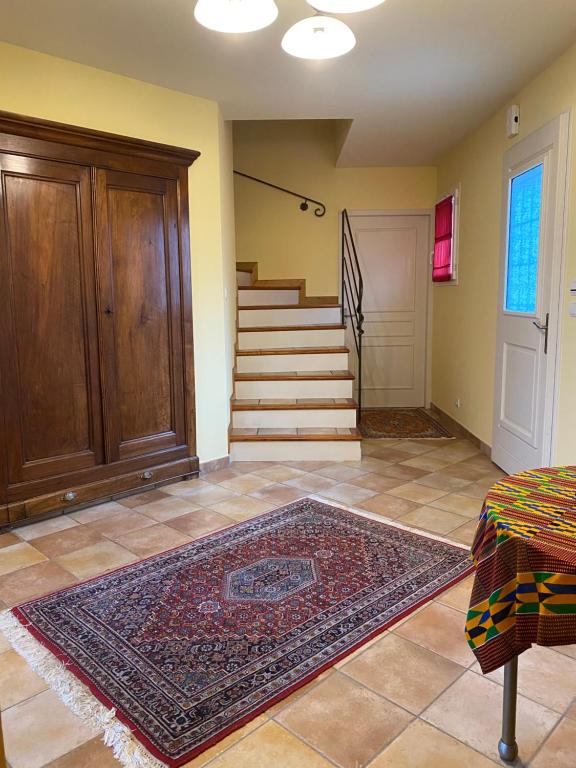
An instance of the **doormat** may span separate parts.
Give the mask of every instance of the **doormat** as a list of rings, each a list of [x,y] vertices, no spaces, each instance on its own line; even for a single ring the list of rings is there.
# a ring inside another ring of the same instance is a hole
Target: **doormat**
[[[446,438],[455,439],[451,433],[423,409],[419,408],[384,408],[380,409],[362,409],[359,428],[363,437],[373,439],[431,439]]]
[[[304,499],[209,535],[191,543],[8,610],[0,616],[0,627],[14,646],[78,716],[104,730],[104,738],[122,764],[142,768],[178,768],[279,701],[373,637],[470,573],[469,550],[310,499]]]

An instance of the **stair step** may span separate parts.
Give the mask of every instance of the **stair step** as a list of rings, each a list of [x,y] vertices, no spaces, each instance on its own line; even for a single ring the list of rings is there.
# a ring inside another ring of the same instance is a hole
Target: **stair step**
[[[231,435],[230,450],[230,457],[232,461],[326,461],[359,461],[361,457],[361,444],[360,435],[353,429],[347,435],[343,432],[334,434],[327,433],[321,430],[311,430],[305,434],[287,435],[272,431],[268,434],[256,435],[243,435],[233,430]]]
[[[280,353],[276,352],[270,353],[266,350],[261,350],[257,353],[248,355],[238,353],[236,361],[236,368],[239,373],[278,372],[276,373],[294,371],[302,372],[309,371],[326,371],[347,369],[349,364],[349,357],[348,350],[336,347],[323,350],[301,351],[281,350]]]
[[[310,355],[323,354],[342,354],[349,353],[349,348],[345,346],[338,346],[334,347],[301,347],[299,348],[293,347],[262,349],[243,349],[236,352],[236,356],[255,356],[278,355],[302,355],[306,354]]]
[[[342,347],[345,342],[345,326],[341,325],[306,327],[298,326],[277,328],[279,327],[250,328],[238,329],[238,351],[259,349],[264,350],[284,348],[290,349],[299,348]]]
[[[313,381],[324,380],[328,381],[339,380],[354,380],[354,375],[350,371],[338,370],[332,371],[307,371],[301,373],[297,371],[283,372],[277,372],[235,373],[234,377],[236,381]]]
[[[334,429],[310,428],[303,428],[299,429],[231,429],[230,434],[230,442],[272,442],[280,441],[284,442],[303,441],[356,441],[361,439],[360,432],[355,428]]]
[[[292,307],[300,305],[300,289],[290,288],[267,288],[263,286],[239,286],[238,291],[238,306],[243,308],[288,306]]]
[[[243,307],[238,308],[238,319],[239,329],[270,327],[274,328],[313,327],[338,324],[341,319],[341,308],[337,305],[306,305],[302,306],[278,305]]]
[[[357,402],[351,398],[334,399],[326,398],[311,398],[313,399],[276,400],[272,399],[248,400],[244,400],[236,399],[232,400],[232,411],[258,410],[314,410],[327,409],[331,410],[338,409],[357,409]]]
[[[271,428],[351,428],[356,427],[357,415],[357,405],[354,400],[346,398],[340,400],[330,399],[313,398],[304,400],[232,400],[232,428]]]

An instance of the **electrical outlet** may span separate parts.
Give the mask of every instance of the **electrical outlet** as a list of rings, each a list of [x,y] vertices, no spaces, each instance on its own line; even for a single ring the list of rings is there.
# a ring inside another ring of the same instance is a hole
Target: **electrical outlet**
[[[461,408],[462,403],[460,398],[457,398],[454,403],[456,408]]]

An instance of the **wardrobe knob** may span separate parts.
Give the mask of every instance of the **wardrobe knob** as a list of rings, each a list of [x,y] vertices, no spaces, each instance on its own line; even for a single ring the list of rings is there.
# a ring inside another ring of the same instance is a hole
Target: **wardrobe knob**
[[[77,497],[77,493],[73,491],[69,491],[64,494],[63,499],[63,500],[67,502],[71,502],[75,500]]]
[[[141,479],[144,480],[148,480],[152,478],[153,476],[153,472],[149,470],[145,471],[141,474]]]

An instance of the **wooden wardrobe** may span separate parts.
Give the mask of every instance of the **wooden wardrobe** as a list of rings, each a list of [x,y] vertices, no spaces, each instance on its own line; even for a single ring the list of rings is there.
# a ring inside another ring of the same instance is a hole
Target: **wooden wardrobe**
[[[188,166],[199,156],[197,152],[12,115],[0,112],[0,526],[139,490],[170,479],[198,473],[195,440],[193,352],[188,213]]]

